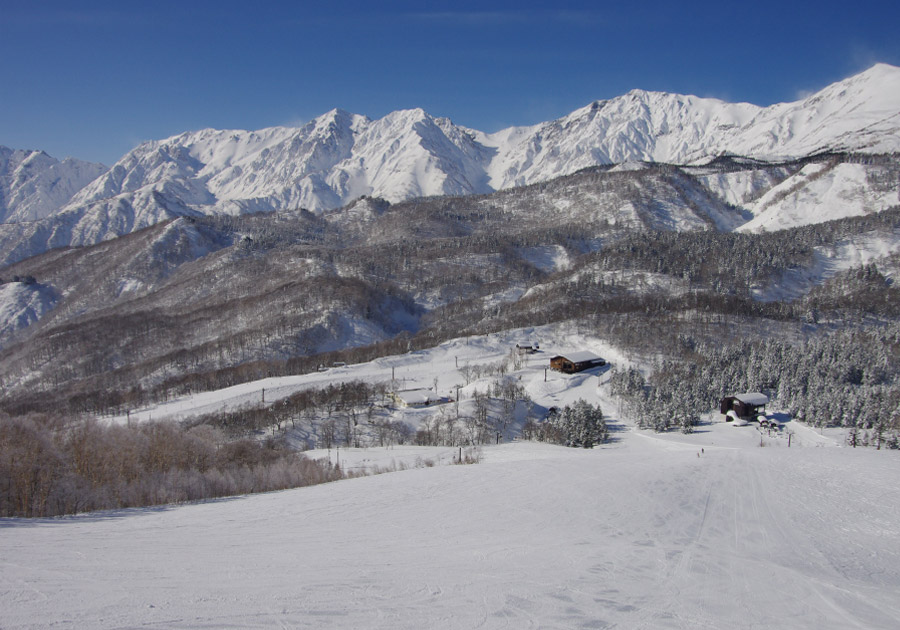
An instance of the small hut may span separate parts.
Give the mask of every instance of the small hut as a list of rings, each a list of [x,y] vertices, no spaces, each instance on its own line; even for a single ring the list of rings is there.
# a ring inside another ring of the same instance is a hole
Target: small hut
[[[769,400],[767,396],[761,393],[755,392],[732,395],[723,398],[720,404],[720,412],[726,416],[726,421],[728,421],[734,416],[745,419],[750,418],[754,418],[759,414],[765,414],[765,407]],[[728,413],[733,411],[733,415]]]

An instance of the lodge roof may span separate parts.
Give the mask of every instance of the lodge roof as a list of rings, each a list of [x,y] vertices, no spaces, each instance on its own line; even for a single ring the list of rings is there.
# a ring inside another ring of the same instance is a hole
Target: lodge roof
[[[603,360],[603,358],[589,351],[578,351],[574,352],[559,355],[573,363],[579,363]]]
[[[751,392],[749,393],[736,394],[734,398],[748,405],[757,406],[766,405],[769,401],[767,396],[758,392]]]
[[[433,402],[437,402],[441,400],[440,396],[427,389],[416,389],[412,390],[405,390],[396,392],[396,396],[404,403],[408,405],[426,405]]]

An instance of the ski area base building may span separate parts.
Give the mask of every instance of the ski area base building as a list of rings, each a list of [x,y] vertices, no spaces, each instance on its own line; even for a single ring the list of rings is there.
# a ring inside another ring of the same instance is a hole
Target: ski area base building
[[[765,406],[769,401],[768,397],[762,393],[754,392],[753,392],[724,397],[720,404],[720,412],[727,416],[729,411],[733,411],[738,418],[753,418],[758,415],[765,413]]]
[[[587,351],[579,351],[551,358],[550,363],[550,368],[566,373],[576,373],[596,367],[605,365],[606,361],[597,355]]]

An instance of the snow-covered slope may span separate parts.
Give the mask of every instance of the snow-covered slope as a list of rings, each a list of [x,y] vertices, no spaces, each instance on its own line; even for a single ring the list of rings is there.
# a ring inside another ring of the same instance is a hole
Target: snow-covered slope
[[[740,231],[757,232],[763,230],[778,230],[881,211],[900,204],[900,188],[898,184],[896,171],[859,164],[832,162],[810,163],[745,206],[755,217],[740,227]]]
[[[18,281],[0,284],[0,345],[17,331],[29,326],[38,320],[56,304],[58,297],[52,288],[35,283]]]
[[[489,167],[490,183],[496,189],[525,184],[569,173],[589,165],[644,161],[684,164],[703,162],[724,153],[769,160],[784,160],[826,151],[896,152],[900,147],[900,69],[880,63],[858,75],[832,85],[801,101],[762,107],[744,103],[733,104],[714,99],[638,90],[610,100],[595,102],[560,119],[530,127],[477,136],[482,143],[496,148],[497,154]]]
[[[889,231],[876,231],[854,235],[831,245],[814,247],[814,263],[807,267],[787,270],[768,287],[763,290],[754,291],[755,298],[765,301],[790,301],[808,294],[813,287],[820,285],[842,272],[873,264],[886,276],[897,279],[897,262],[900,258],[900,228]]]
[[[833,84],[798,102],[779,104],[760,110],[750,123],[743,128],[735,131],[728,150],[736,154],[765,158],[806,155],[827,151],[850,151],[872,153],[887,153],[900,151],[900,107],[900,68],[885,64],[876,64],[868,70],[855,76]]]
[[[60,161],[41,151],[31,151],[15,150],[0,146],[0,223],[32,221],[49,216],[68,203],[76,193],[107,170],[105,166],[69,158]]]

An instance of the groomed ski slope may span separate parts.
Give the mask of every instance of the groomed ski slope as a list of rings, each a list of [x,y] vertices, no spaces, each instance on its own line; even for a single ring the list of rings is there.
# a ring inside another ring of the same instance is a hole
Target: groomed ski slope
[[[618,425],[611,443],[589,451],[522,442],[484,448],[481,464],[413,469],[308,488],[191,505],[131,510],[51,520],[0,520],[0,626],[6,630],[48,628],[582,628],[897,628],[900,621],[900,497],[897,454],[867,449],[800,447],[776,439],[761,449],[756,430],[714,423],[692,436],[642,434]],[[368,449],[369,455],[383,457],[385,449]]]

